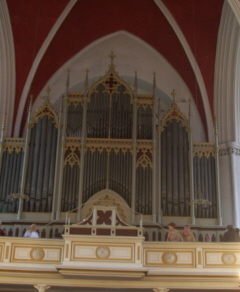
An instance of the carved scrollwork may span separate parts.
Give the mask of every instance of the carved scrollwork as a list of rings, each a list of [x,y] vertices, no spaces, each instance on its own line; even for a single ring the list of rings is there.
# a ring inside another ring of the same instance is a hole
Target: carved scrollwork
[[[138,159],[137,164],[137,168],[140,167],[144,168],[144,169],[148,167],[148,166],[152,168],[152,162],[150,158],[145,154],[144,154]]]
[[[31,117],[31,123],[30,127],[31,127],[36,123],[39,118],[43,119],[44,116],[47,116],[49,120],[51,117],[53,120],[53,124],[55,124],[56,128],[59,128],[60,126],[58,121],[59,119],[55,109],[53,109],[52,105],[49,101],[50,97],[49,96],[45,96],[44,99],[44,101],[40,108],[36,110],[36,114],[35,115]]]
[[[79,165],[78,166],[80,165],[80,160],[78,156],[74,153],[73,152],[69,154],[66,158],[64,162],[64,166],[68,164],[72,167],[75,165]]]
[[[162,130],[163,132],[166,126],[167,128],[167,122],[172,122],[173,119],[176,119],[179,123],[181,120],[182,124],[182,127],[185,127],[188,132],[189,128],[188,121],[184,114],[180,111],[180,109],[177,105],[176,101],[173,100],[172,103],[171,107],[169,109],[165,114],[162,120]]]

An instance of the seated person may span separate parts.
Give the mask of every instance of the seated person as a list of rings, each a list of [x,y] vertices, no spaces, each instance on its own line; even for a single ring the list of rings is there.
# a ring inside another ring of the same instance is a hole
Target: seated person
[[[167,239],[167,241],[171,241],[176,242],[183,241],[181,234],[176,230],[176,224],[172,222],[168,224],[169,233]]]
[[[37,227],[36,224],[32,224],[30,227],[30,230],[27,230],[24,235],[24,237],[33,238],[39,238],[39,235],[37,231]]]
[[[195,242],[195,238],[193,233],[190,232],[190,227],[189,225],[185,225],[184,228],[183,234],[182,232],[181,235],[183,239],[183,241],[188,242]]]

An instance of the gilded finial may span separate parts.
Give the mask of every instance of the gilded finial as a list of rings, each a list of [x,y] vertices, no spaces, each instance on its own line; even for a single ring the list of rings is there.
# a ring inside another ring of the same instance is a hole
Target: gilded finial
[[[111,65],[113,65],[113,61],[115,57],[116,59],[116,55],[114,55],[113,50],[109,56],[110,60],[111,58]]]
[[[174,88],[171,94],[173,97],[173,101],[175,101],[175,97],[177,94],[176,95]]]
[[[45,90],[47,94],[47,97],[49,97],[49,92],[50,94],[51,90],[49,87],[49,85],[46,90]]]
[[[218,134],[218,127],[217,122],[217,118],[215,115],[214,120],[214,133],[216,137]]]

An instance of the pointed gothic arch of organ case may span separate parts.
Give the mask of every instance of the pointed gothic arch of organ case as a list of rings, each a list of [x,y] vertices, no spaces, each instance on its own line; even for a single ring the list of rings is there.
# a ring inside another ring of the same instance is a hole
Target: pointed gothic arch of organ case
[[[86,77],[85,93],[72,93],[67,91],[59,117],[46,97],[41,108],[31,120],[29,142],[28,147],[24,147],[24,138],[17,141],[12,138],[4,139],[1,145],[0,212],[17,212],[17,202],[10,202],[6,197],[24,179],[24,191],[29,197],[30,201],[24,201],[23,212],[65,212],[73,209],[86,202],[95,194],[105,189],[110,189],[118,194],[132,207],[138,212],[147,215],[152,215],[155,211],[157,216],[178,216],[191,217],[190,199],[199,197],[198,189],[201,189],[202,197],[208,199],[213,203],[209,209],[194,207],[195,217],[204,218],[217,218],[217,204],[215,159],[216,149],[215,144],[201,143],[192,145],[193,153],[190,155],[189,120],[182,114],[174,100],[168,111],[157,120],[155,115],[161,113],[158,98],[154,95],[145,95],[137,94],[137,82],[134,90],[118,76],[112,62],[105,76],[88,88],[88,81]],[[25,174],[22,168],[24,154],[24,148],[28,153]],[[194,195],[191,194],[191,178],[194,183],[193,189]],[[8,183],[8,176],[15,178],[13,182]],[[59,140],[59,135],[64,137],[63,141]],[[155,142],[159,138],[160,144]],[[5,187],[10,184],[9,190]],[[189,168],[191,163],[193,171]]]

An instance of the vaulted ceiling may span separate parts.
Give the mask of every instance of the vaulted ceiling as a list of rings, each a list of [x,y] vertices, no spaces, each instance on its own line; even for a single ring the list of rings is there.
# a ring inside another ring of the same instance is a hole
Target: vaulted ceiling
[[[209,135],[207,129],[213,118],[214,74],[216,52],[218,33],[223,4],[224,0],[130,0],[39,0],[6,0],[11,26],[14,44],[16,79],[15,87],[14,116],[12,126],[12,132],[15,128],[15,135],[20,135],[25,123],[28,100],[30,93],[36,99],[48,81],[63,65],[80,51],[98,39],[121,30],[128,32],[144,41],[162,55],[176,71],[188,87],[198,109],[207,136]]]

